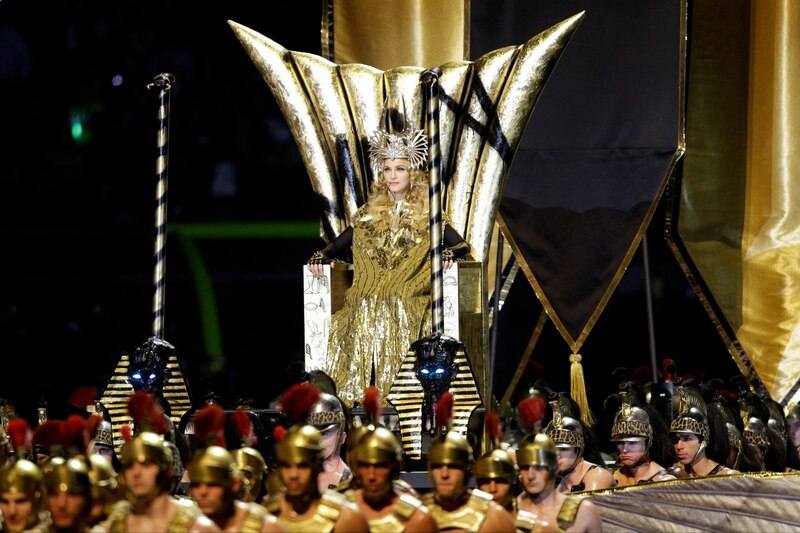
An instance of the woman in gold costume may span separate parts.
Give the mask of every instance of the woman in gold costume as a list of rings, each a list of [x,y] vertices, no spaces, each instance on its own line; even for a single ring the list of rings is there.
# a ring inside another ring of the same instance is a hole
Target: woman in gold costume
[[[421,130],[408,129],[399,134],[378,131],[369,140],[370,161],[378,177],[373,183],[369,199],[354,214],[352,224],[325,248],[313,254],[307,266],[316,278],[323,275],[323,265],[332,263],[334,259],[346,259],[351,252],[354,271],[353,284],[346,292],[343,308],[333,315],[329,332],[326,371],[336,382],[340,398],[350,406],[363,395],[366,388],[374,384],[380,391],[389,391],[412,342],[431,333],[431,285],[429,199],[426,168],[427,156],[427,139]],[[466,257],[471,247],[445,220],[443,236],[444,249],[442,253],[443,269],[447,271],[453,260]]]

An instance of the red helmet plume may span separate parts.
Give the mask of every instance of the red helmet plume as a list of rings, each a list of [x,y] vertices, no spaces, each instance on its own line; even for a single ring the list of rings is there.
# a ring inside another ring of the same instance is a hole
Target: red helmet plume
[[[310,413],[311,409],[318,400],[320,396],[319,390],[315,387],[307,383],[294,384],[286,390],[281,399],[281,410],[288,418],[296,423],[304,423]]]
[[[449,429],[450,423],[452,416],[454,402],[454,398],[453,394],[449,392],[446,392],[441,395],[434,408],[435,424],[441,430],[445,430]]]
[[[376,386],[370,386],[365,390],[364,397],[364,408],[368,419],[373,424],[377,424],[378,420],[382,413],[382,408],[380,402],[380,393]]]
[[[493,447],[498,447],[502,439],[502,431],[499,416],[494,412],[488,412],[485,417],[484,424],[486,430]]]
[[[32,439],[32,443],[35,450],[39,453],[50,456],[60,454],[62,447],[63,440],[62,433],[62,427],[64,424],[63,420],[49,419],[38,426],[33,430]]]
[[[81,455],[85,455],[88,444],[88,437],[86,425],[86,420],[80,415],[74,414],[67,417],[62,426],[61,433],[63,446],[68,456]]]
[[[147,431],[163,435],[169,433],[169,425],[162,409],[156,402],[152,394],[145,391],[136,391],[129,396],[127,407],[129,415],[133,420],[134,426],[137,432]]]
[[[18,417],[8,421],[8,431],[9,439],[13,448],[16,452],[16,459],[24,458],[27,453],[31,450],[33,434],[29,424],[25,418]]]
[[[206,446],[215,445],[225,447],[225,436],[224,432],[225,416],[224,410],[218,404],[209,404],[197,411],[194,421],[194,433],[196,438]]]
[[[276,425],[273,431],[273,437],[277,443],[282,443],[286,436],[287,430],[284,426],[280,425]]]
[[[536,396],[523,399],[518,405],[520,421],[521,423],[529,433],[536,433],[538,432],[546,410],[546,402],[542,397]]]
[[[256,438],[253,432],[253,424],[249,414],[245,411],[237,408],[230,416],[230,422],[235,431],[241,446],[246,447],[252,446],[255,442]]]

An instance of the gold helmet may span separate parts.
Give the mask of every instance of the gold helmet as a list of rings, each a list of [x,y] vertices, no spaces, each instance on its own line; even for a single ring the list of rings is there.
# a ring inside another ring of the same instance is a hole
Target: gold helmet
[[[376,427],[366,426],[370,428],[361,437],[354,449],[356,462],[370,464],[387,463],[391,465],[399,464],[402,460],[402,449],[394,433],[385,427],[379,426]]]
[[[231,452],[234,464],[241,474],[243,483],[241,499],[247,500],[248,495],[252,494],[253,496],[258,497],[262,491],[267,473],[267,465],[265,460],[260,452],[254,448],[247,446],[236,449]]]
[[[557,468],[557,450],[553,439],[546,434],[542,433],[534,435],[529,435],[521,442],[516,452],[517,463],[520,467],[539,466],[545,466],[553,475]]]
[[[515,483],[518,472],[515,458],[508,450],[503,448],[502,438],[503,434],[499,417],[496,413],[489,411],[484,418],[485,437],[490,441],[492,448],[478,459],[475,464],[475,475],[477,480],[504,480],[511,485]]]
[[[46,491],[49,494],[54,494],[58,492],[65,492],[71,494],[83,495],[88,501],[91,497],[91,482],[89,476],[89,471],[85,458],[78,456],[67,459],[62,457],[57,457],[51,458],[46,469],[43,472],[43,478]]]
[[[211,485],[219,485],[229,490],[233,479],[236,474],[233,458],[231,454],[228,450],[220,446],[212,445],[205,448],[193,458],[188,468],[190,480],[194,483],[205,483]]]
[[[449,431],[444,434],[437,437],[431,445],[428,454],[428,459],[429,465],[445,465],[464,468],[466,470],[470,470],[474,462],[473,450],[465,436],[458,432],[454,431]]]
[[[374,386],[369,386],[364,393],[363,404],[368,423],[356,426],[349,434],[352,442],[353,456],[354,461],[368,464],[387,463],[398,466],[397,471],[399,476],[399,466],[402,461],[403,452],[400,444],[393,432],[381,425],[380,420],[382,409],[380,402],[380,391]]]
[[[19,459],[12,464],[6,464],[0,470],[0,493],[7,492],[25,494],[32,504],[32,512],[26,517],[26,525],[30,527],[37,523],[39,513],[43,510],[44,502],[44,487],[42,470],[33,462],[26,459]]]
[[[610,440],[614,442],[626,442],[637,441],[645,438],[648,450],[652,442],[653,432],[648,413],[642,408],[624,403],[617,413],[611,431],[611,436]]]
[[[261,452],[254,448],[257,439],[253,429],[253,420],[249,411],[242,408],[238,408],[229,415],[230,426],[233,430],[241,446],[231,451],[233,462],[242,480],[241,488],[237,496],[240,500],[251,502],[260,500],[265,489],[264,480],[267,473],[267,464]]]
[[[171,449],[165,445],[165,441],[162,435],[150,432],[143,432],[123,444],[121,451],[121,463],[125,469],[135,463],[151,463],[156,464],[161,472],[166,472],[171,469],[172,464]]]
[[[136,463],[149,463],[157,465],[159,472],[157,481],[159,488],[163,491],[171,491],[173,482],[173,451],[162,435],[146,431],[140,433],[135,437],[124,443],[121,449],[121,463],[123,471]]]
[[[475,463],[474,471],[476,479],[499,479],[506,480],[509,484],[513,485],[517,479],[518,471],[517,464],[514,458],[509,451],[501,448],[496,448],[481,456]]]
[[[97,453],[93,453],[87,456],[88,462],[88,473],[91,486],[91,497],[93,501],[108,504],[112,503],[118,499],[118,487],[117,474],[109,457]]]
[[[376,426],[362,423],[356,416],[353,425],[348,432],[347,440],[348,442],[348,462],[355,463],[355,451],[360,440]]]
[[[121,448],[120,459],[123,471],[136,463],[149,463],[156,464],[159,469],[159,485],[167,491],[173,475],[173,466],[174,462],[172,449],[165,439],[165,435],[169,430],[168,423],[161,409],[157,405],[152,394],[142,391],[136,391],[129,397],[127,407],[134,424],[136,435],[132,437],[132,428],[126,425],[122,429],[123,437],[125,441]]]
[[[305,424],[301,425],[296,425],[289,428],[281,442],[276,443],[276,454],[279,462],[290,464],[308,463],[314,465],[321,465],[324,454],[324,445],[321,433],[314,427],[310,425]]]

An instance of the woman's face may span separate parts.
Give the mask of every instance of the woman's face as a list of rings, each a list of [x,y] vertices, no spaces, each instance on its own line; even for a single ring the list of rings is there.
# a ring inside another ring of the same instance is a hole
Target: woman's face
[[[385,159],[383,169],[382,176],[390,191],[396,201],[404,199],[411,185],[411,178],[408,160],[404,159]]]

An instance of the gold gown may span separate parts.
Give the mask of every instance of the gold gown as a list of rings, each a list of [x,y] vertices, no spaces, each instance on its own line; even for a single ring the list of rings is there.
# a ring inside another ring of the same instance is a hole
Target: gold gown
[[[424,336],[430,335],[431,305],[430,229],[427,212],[420,214],[419,210],[412,210],[399,203],[395,209],[372,216],[364,205],[354,215],[352,250],[354,275],[352,286],[346,291],[344,307],[332,316],[328,344],[327,372],[336,382],[340,398],[349,406],[363,398],[364,391],[370,384],[371,373],[374,365],[376,386],[385,399],[411,343]]]

